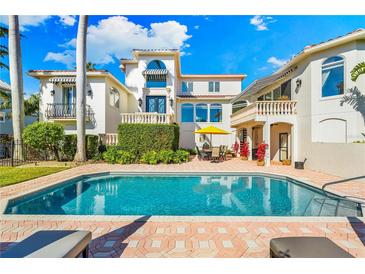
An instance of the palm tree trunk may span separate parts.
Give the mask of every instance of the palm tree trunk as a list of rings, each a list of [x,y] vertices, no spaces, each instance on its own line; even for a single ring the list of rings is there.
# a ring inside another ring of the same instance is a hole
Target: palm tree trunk
[[[82,162],[86,161],[86,155],[85,132],[85,128],[86,98],[86,80],[87,82],[86,73],[86,40],[87,32],[88,16],[84,15],[83,16],[79,15],[79,20],[77,37],[76,52],[76,110],[77,132],[77,151],[74,160],[78,162]]]
[[[23,88],[23,84],[21,54],[20,42],[19,21],[18,16],[14,15],[9,17],[9,36],[8,34],[9,42],[8,44],[9,48],[9,63],[10,73],[11,91],[12,111],[12,115],[13,131],[14,141],[21,144],[22,139],[22,135],[24,124],[24,105]],[[23,159],[22,145],[16,145],[15,147],[16,149],[15,154],[19,160]]]

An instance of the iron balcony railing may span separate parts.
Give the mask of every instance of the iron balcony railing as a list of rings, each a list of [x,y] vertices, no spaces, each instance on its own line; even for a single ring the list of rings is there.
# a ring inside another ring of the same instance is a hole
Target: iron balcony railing
[[[45,113],[47,119],[76,119],[76,105],[74,104],[52,103],[54,104],[47,104],[47,107]],[[92,120],[94,114],[90,106],[86,104],[86,120]]]

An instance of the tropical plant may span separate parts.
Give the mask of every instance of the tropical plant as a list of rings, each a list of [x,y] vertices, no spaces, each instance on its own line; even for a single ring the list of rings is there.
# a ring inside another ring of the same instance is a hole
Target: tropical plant
[[[0,65],[0,69],[4,68],[9,69],[8,65],[5,64],[1,59],[6,58],[4,57],[8,55],[8,47],[7,49],[6,45],[0,45]],[[0,26],[0,38],[4,38],[8,36],[8,28]]]
[[[240,149],[240,156],[247,159],[249,157],[250,153],[249,148],[249,144],[246,142],[242,142]]]
[[[268,144],[262,143],[260,144],[259,144],[256,155],[259,162],[263,162],[265,159],[266,153],[266,149],[268,146]]]
[[[185,150],[180,149],[176,151],[173,158],[173,162],[177,164],[184,163],[184,162],[188,162],[190,153],[189,152]]]
[[[350,73],[351,73],[351,77],[352,81],[356,81],[358,77],[362,74],[365,74],[365,62],[362,62],[358,64],[352,69]]]
[[[38,94],[32,94],[28,99],[24,100],[24,114],[28,116],[40,117],[39,116],[39,111],[40,95]],[[0,105],[0,110],[9,109],[13,108],[12,107],[11,96],[9,93],[5,93],[3,97],[1,90],[0,92],[0,96],[3,100],[3,101]],[[10,118],[12,113],[8,113]]]
[[[60,160],[60,151],[63,139],[64,139],[64,129],[62,125],[56,123],[46,122],[36,122],[27,126],[24,130],[23,137],[24,143],[39,151],[46,153],[52,151],[58,161]]]
[[[86,130],[85,125],[86,121],[85,117],[86,109],[86,48],[86,42],[88,19],[88,15],[80,15],[79,20],[77,37],[76,52],[76,93],[77,91],[76,100],[76,113],[77,135],[77,151],[74,160],[78,162],[82,162],[86,161],[86,149],[85,138]]]
[[[12,111],[13,133],[14,141],[22,141],[22,136],[24,124],[24,108],[23,89],[22,66],[21,52],[20,41],[19,20],[18,16],[14,15],[9,15],[9,30],[8,34],[9,42],[9,64],[11,85]],[[22,160],[23,156],[22,146],[16,146],[18,150],[15,155],[19,155]]]
[[[173,150],[161,150],[158,154],[158,161],[164,163],[164,164],[168,164],[172,162],[174,159],[175,154]]]
[[[97,70],[96,66],[97,65],[91,62],[87,62],[86,66],[86,70],[89,71],[93,71]]]
[[[144,153],[141,158],[141,163],[144,163],[152,165],[156,165],[158,162],[158,153],[154,151],[151,151]]]
[[[118,157],[119,157],[118,152],[119,150],[117,146],[109,146],[106,151],[102,154],[103,158],[103,159],[109,163],[113,164],[117,163]]]

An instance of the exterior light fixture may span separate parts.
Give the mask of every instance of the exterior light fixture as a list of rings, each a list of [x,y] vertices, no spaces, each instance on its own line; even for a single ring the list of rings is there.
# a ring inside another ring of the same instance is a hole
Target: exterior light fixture
[[[170,100],[170,106],[173,107],[174,103],[174,101],[172,97]]]
[[[298,89],[302,84],[302,81],[299,77],[296,81],[296,85]]]
[[[51,96],[54,96],[55,94],[55,90],[51,90],[50,92]]]
[[[87,92],[87,95],[90,97],[94,96],[93,95],[93,93],[91,89],[90,88]]]
[[[140,97],[138,100],[139,107],[142,107],[143,101]]]

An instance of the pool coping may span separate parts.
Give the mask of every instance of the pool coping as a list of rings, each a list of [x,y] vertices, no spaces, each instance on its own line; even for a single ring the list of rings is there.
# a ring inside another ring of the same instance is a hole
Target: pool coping
[[[294,176],[262,171],[258,172],[252,171],[181,171],[178,172],[174,171],[149,172],[143,171],[122,171],[115,170],[111,171],[106,171],[86,172],[57,180],[48,184],[23,191],[0,200],[0,220],[23,220],[27,219],[34,220],[36,219],[78,220],[82,219],[87,220],[107,220],[134,221],[139,218],[147,216],[127,215],[50,215],[4,214],[9,201],[28,195],[49,189],[66,182],[87,176],[104,175],[157,175],[161,176],[166,175],[189,175],[204,176],[208,175],[239,176],[257,176],[261,175],[293,180],[316,189],[320,191],[324,191],[312,182],[301,178],[297,178]],[[271,219],[275,219],[275,221],[282,221],[285,219],[298,219],[295,221],[311,221],[312,218],[316,219],[319,218],[322,220],[327,219],[343,219],[347,221],[350,217],[324,216],[326,217],[316,216],[159,216],[155,215],[149,217],[147,221],[172,221],[176,220],[181,221],[217,221],[221,220],[226,221],[231,221],[256,220],[265,221]],[[363,221],[365,220],[365,204],[363,203],[346,198],[345,194],[338,191],[332,191],[325,190],[325,192],[347,199],[360,204],[363,217],[355,217]]]

